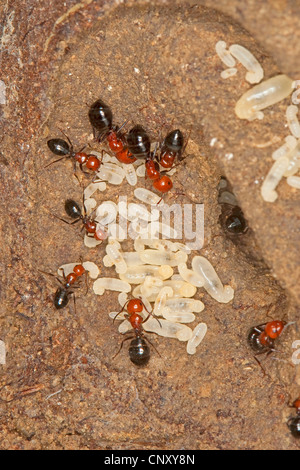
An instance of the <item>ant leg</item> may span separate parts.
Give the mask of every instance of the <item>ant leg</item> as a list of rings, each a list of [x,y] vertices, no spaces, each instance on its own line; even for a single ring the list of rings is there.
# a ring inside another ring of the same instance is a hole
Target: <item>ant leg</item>
[[[70,139],[66,133],[60,128],[59,127],[60,132],[66,137],[70,145],[72,152],[73,150],[73,145]]]
[[[53,161],[46,165],[44,168],[46,168],[57,162],[58,162],[66,158],[69,158],[69,155],[61,157],[60,158]]]
[[[114,318],[113,320],[113,324],[114,322],[118,315],[119,315],[123,312],[126,307],[126,305],[127,305],[129,301],[130,300],[126,301],[122,308],[117,314]]]
[[[144,335],[143,336],[143,337],[153,348],[159,356],[160,358],[161,356],[159,352],[152,342]]]
[[[115,358],[121,351],[123,347],[124,342],[128,340],[132,339],[136,336],[131,335],[133,336],[130,336],[126,338],[123,339],[119,349],[117,353],[112,357],[112,360],[115,359]]]
[[[267,375],[266,372],[261,363],[256,356],[253,356],[255,360],[258,364],[262,370],[263,372],[263,376],[265,377]]]
[[[144,308],[148,314],[148,316],[141,322],[144,323],[149,319],[150,315],[151,316],[157,320],[160,326],[161,327],[162,327],[161,323],[157,316],[152,312],[154,311],[149,311],[146,307],[143,301],[141,300],[143,299],[140,299],[142,303]]]
[[[38,269],[39,272],[53,277],[62,285],[64,285],[64,283],[54,274],[46,272],[43,271]]]

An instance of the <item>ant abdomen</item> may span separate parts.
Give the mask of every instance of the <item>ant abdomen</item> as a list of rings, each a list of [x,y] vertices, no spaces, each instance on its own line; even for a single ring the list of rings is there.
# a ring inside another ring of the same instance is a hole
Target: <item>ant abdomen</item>
[[[132,340],[130,344],[129,351],[129,355],[130,359],[134,364],[138,366],[142,366],[147,365],[150,359],[150,349],[146,342],[142,337],[138,336]]]
[[[136,124],[129,132],[127,136],[127,142],[128,148],[135,158],[145,158],[149,155],[151,146],[150,139],[148,135],[142,126]]]
[[[71,199],[67,199],[65,202],[65,211],[70,218],[76,219],[81,217],[82,213],[80,206],[73,200]]]
[[[55,138],[47,141],[48,149],[49,147],[50,151],[56,155],[60,156],[64,156],[69,154],[70,152],[70,147],[68,143],[64,140],[59,138]]]
[[[54,296],[54,302],[53,302],[56,309],[61,309],[65,307],[68,304],[69,298],[70,293],[69,290],[63,287],[59,287],[56,292]]]
[[[97,101],[92,104],[89,110],[88,114],[90,122],[93,128],[100,132],[102,134],[110,130],[112,126],[113,117],[112,112],[108,105],[105,104],[102,100],[98,99]]]

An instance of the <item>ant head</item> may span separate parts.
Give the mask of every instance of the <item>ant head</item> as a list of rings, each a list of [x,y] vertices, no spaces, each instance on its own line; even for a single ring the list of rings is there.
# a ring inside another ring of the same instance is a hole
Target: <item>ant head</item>
[[[269,338],[274,339],[278,338],[279,336],[282,332],[286,323],[287,322],[283,321],[274,320],[272,321],[267,323],[265,327],[265,332]]]

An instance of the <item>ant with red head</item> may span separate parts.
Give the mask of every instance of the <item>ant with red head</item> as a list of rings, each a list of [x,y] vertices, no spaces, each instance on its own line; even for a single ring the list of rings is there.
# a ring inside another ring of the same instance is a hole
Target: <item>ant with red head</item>
[[[83,212],[77,202],[71,199],[67,199],[65,202],[65,211],[68,216],[73,219],[73,222],[66,221],[65,219],[55,216],[60,220],[70,225],[75,224],[81,220],[83,225],[82,228],[85,228],[87,236],[94,238],[99,241],[103,241],[106,237],[105,231],[98,230],[97,225],[97,221],[89,215],[87,215],[84,203],[83,201]]]
[[[79,152],[75,152],[73,145],[68,136],[62,131],[66,138],[67,138],[68,142],[62,139],[58,138],[51,139],[47,141],[47,144],[52,153],[61,157],[53,161],[46,165],[45,168],[49,167],[51,165],[64,159],[73,159],[74,163],[74,173],[76,176],[76,165],[79,164],[80,170],[84,173],[86,173],[83,168],[83,164],[89,170],[94,172],[98,170],[102,162],[97,156],[83,152],[85,145]]]
[[[298,438],[300,438],[300,398],[299,398],[294,401],[292,405],[296,410],[296,416],[294,417],[290,417],[287,423],[288,426],[293,437]]]
[[[66,276],[64,271],[62,268],[63,277],[65,282],[63,283],[58,277],[51,273],[47,273],[43,271],[39,271],[45,274],[55,277],[56,279],[61,285],[56,291],[54,295],[53,303],[55,308],[59,310],[63,308],[68,304],[70,295],[74,295],[74,305],[76,310],[75,299],[75,295],[72,289],[80,287],[73,284],[82,276],[87,274],[85,269],[81,263],[74,266],[73,271]]]
[[[256,354],[255,359],[261,367],[262,367],[256,356],[263,354],[269,355],[276,350],[274,346],[275,346],[275,340],[280,336],[286,325],[286,321],[276,320],[272,320],[272,321],[262,324],[253,327],[249,330],[247,339],[248,343],[251,348]],[[262,369],[265,375],[265,372],[263,368]]]
[[[155,347],[144,334],[144,330],[142,324],[146,322],[152,314],[157,320],[160,323],[158,319],[152,313],[147,310],[142,300],[138,298],[133,299],[129,300],[125,303],[120,312],[115,316],[114,321],[126,308],[127,312],[124,316],[130,323],[133,329],[134,334],[124,339],[121,344],[119,351],[115,354],[114,359],[119,354],[123,346],[124,342],[131,339],[129,350],[129,356],[131,361],[138,366],[143,366],[147,365],[150,359],[150,349],[146,342],[147,341],[156,351],[159,354]],[[145,319],[140,315],[142,312],[144,308],[148,314]]]
[[[124,134],[120,132],[125,123],[120,128],[113,125],[113,115],[111,109],[100,98],[90,106],[88,116],[94,132],[97,131],[96,141],[100,142],[106,139],[110,148],[114,153],[117,159],[122,163],[128,164],[133,163],[136,159],[127,147]]]

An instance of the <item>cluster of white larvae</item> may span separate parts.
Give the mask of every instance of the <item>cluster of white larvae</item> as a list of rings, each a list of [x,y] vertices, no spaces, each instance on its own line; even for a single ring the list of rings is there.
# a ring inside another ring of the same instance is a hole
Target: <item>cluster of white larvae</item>
[[[261,187],[261,194],[264,200],[268,202],[274,202],[278,196],[276,188],[283,177],[287,177],[287,182],[290,186],[300,189],[300,177],[296,175],[300,167],[300,126],[297,115],[300,101],[298,97],[300,89],[296,89],[292,95],[292,104],[287,107],[286,114],[287,124],[291,133],[285,138],[285,142],[280,148],[273,152],[272,156],[275,161],[267,175]],[[257,119],[263,119],[264,115],[262,110],[288,97],[292,92],[299,85],[299,81],[294,81],[285,75],[278,75],[256,85],[248,90],[237,102],[235,108],[236,115],[241,119],[246,119],[250,121]],[[227,50],[225,41],[219,41],[216,45],[216,51],[220,58],[229,68],[222,72],[221,77],[228,78],[236,73],[235,64],[235,58],[241,62],[247,69],[246,80],[252,83],[257,83],[262,80],[264,73],[262,68],[251,52],[242,46],[234,44]]]
[[[98,190],[104,191],[107,186],[102,182],[92,183],[85,189],[85,206],[88,214],[95,209],[100,228],[107,232],[106,253],[102,261],[104,266],[114,268],[114,277],[99,277],[100,271],[96,264],[89,262],[81,263],[94,281],[93,286],[94,293],[101,296],[107,291],[120,292],[119,297],[120,311],[128,300],[128,294],[134,298],[140,298],[144,304],[143,319],[147,317],[149,312],[154,312],[143,325],[145,331],[187,342],[187,354],[195,354],[197,346],[202,342],[207,330],[207,325],[201,321],[193,329],[188,325],[196,320],[196,314],[203,311],[204,305],[202,301],[194,299],[198,288],[204,288],[211,297],[222,304],[232,300],[234,293],[232,287],[223,285],[211,263],[203,256],[193,256],[191,270],[187,266],[188,258],[191,253],[190,247],[176,240],[178,235],[175,229],[159,220],[160,213],[157,204],[163,205],[160,196],[142,187],[136,188],[133,193],[138,203],[129,203],[125,210],[121,203],[116,204],[112,201],[104,201],[96,208],[96,200],[90,197]],[[143,163],[135,171],[136,165],[123,165],[104,154],[104,163],[100,177],[113,184],[120,184],[125,177],[132,187],[136,184],[137,178],[133,173],[144,176]],[[121,245],[127,238],[116,218],[121,216],[126,219],[129,224],[128,232],[134,232],[133,251],[123,251]],[[126,309],[116,318],[123,321],[119,327],[119,332],[124,334],[132,328],[124,316]],[[73,269],[76,263],[59,267],[58,273],[68,275]],[[86,236],[86,246],[93,247],[100,242]],[[110,318],[115,318],[119,311],[109,313]],[[120,169],[115,169],[113,165]]]

